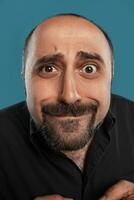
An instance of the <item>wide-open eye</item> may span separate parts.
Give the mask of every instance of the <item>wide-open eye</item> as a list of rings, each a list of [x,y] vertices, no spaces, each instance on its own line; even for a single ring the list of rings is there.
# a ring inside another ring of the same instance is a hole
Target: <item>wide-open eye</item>
[[[57,70],[54,65],[50,64],[43,64],[40,68],[40,72],[44,74],[53,73],[57,71]]]
[[[95,65],[91,64],[86,64],[82,69],[81,71],[85,73],[90,74],[95,73],[97,71],[97,67]]]

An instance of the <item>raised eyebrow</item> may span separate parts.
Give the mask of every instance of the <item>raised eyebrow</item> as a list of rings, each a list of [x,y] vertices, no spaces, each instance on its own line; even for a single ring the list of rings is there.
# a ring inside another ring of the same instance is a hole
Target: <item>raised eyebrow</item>
[[[103,64],[105,64],[103,59],[102,56],[96,53],[87,52],[83,51],[79,51],[76,55],[76,57],[84,60],[86,59],[97,60]]]
[[[38,59],[37,60],[34,65],[34,66],[38,66],[44,63],[49,62],[51,61],[52,62],[56,61],[54,62],[61,60],[63,60],[64,56],[63,54],[59,53],[57,54],[52,54],[46,55]]]

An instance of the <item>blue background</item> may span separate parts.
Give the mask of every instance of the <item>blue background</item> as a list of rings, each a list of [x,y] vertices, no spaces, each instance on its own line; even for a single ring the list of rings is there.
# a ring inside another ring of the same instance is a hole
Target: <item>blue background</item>
[[[27,35],[34,26],[45,18],[52,15],[56,14],[61,13],[71,12],[83,15],[93,20],[97,23],[104,28],[111,38],[114,46],[115,52],[115,75],[113,83],[113,92],[124,96],[130,99],[134,100],[134,91],[133,87],[134,83],[134,0],[0,0],[0,108],[4,107],[25,99],[23,82],[21,78],[21,58],[24,40]]]

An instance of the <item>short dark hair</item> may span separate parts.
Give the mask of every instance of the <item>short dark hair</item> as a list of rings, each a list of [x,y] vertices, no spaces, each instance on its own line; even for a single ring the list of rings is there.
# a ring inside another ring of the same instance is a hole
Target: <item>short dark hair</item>
[[[114,51],[112,42],[110,38],[106,32],[104,31],[105,30],[93,21],[84,16],[78,14],[72,13],[61,13],[63,14],[58,14],[47,18],[46,20],[53,17],[60,16],[72,16],[81,18],[86,20],[90,22],[96,26],[104,35],[109,45],[111,53],[111,58],[112,72],[113,74],[113,69],[114,55]],[[23,51],[23,66],[25,67],[27,55],[28,53],[28,46],[31,38],[34,32],[38,26],[37,24],[28,35],[25,40]]]

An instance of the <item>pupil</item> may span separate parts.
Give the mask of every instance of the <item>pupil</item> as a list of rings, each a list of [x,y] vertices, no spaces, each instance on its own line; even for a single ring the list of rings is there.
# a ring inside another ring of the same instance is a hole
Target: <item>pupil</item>
[[[93,70],[91,66],[86,67],[86,70],[85,70],[87,73],[91,73]]]
[[[47,66],[45,70],[47,72],[52,72],[52,67],[51,66]]]

